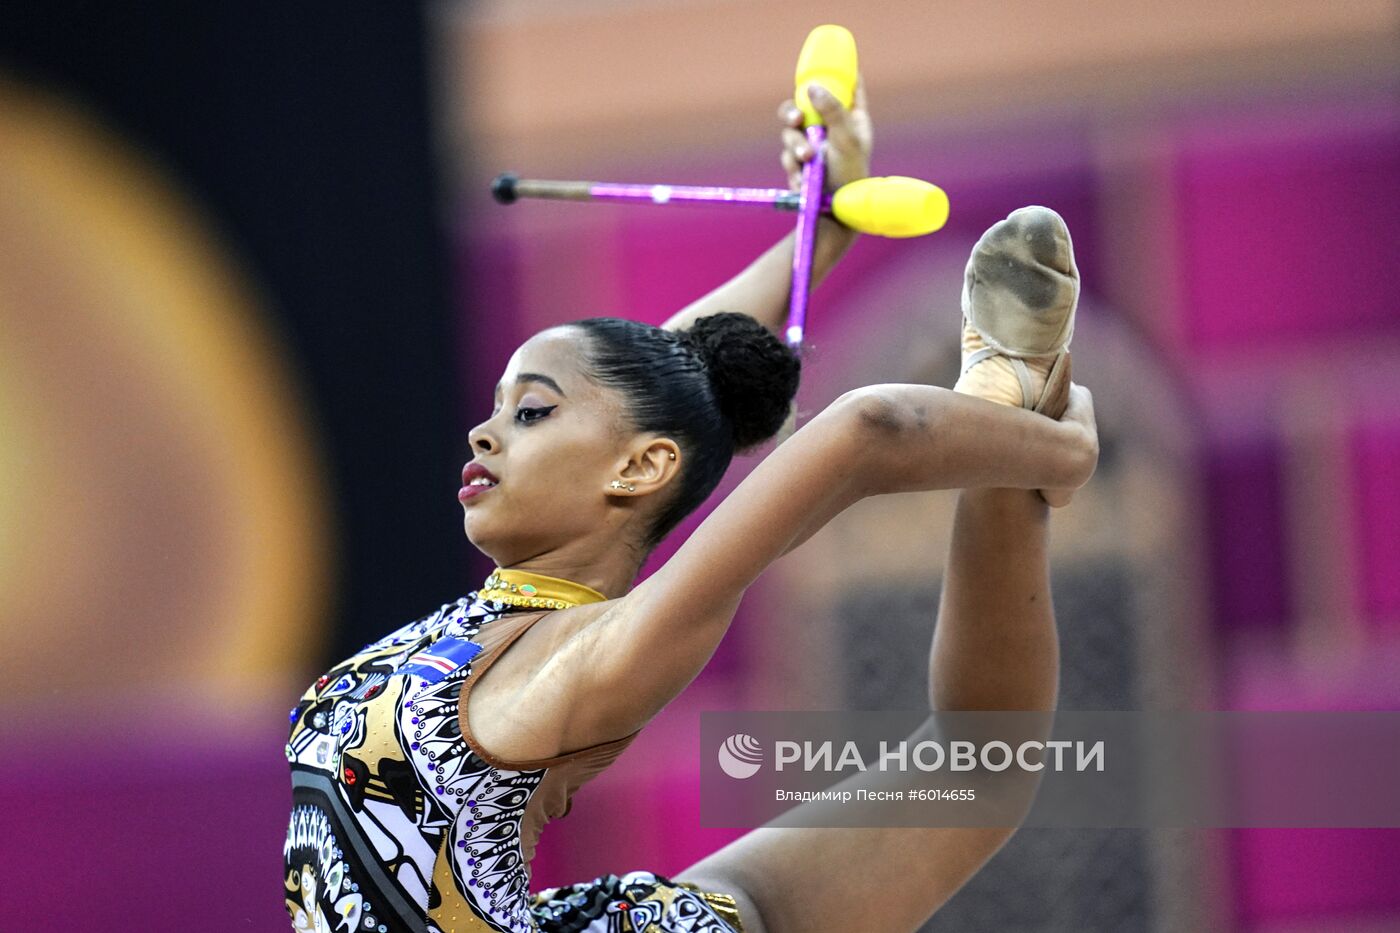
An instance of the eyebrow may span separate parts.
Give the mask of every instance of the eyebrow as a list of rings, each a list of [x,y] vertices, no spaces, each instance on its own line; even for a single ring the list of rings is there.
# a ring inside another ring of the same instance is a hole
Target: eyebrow
[[[561,396],[567,398],[566,394],[554,379],[544,374],[525,372],[518,374],[515,381],[517,385],[533,382],[537,382],[545,385]],[[494,389],[498,394],[501,390],[502,386],[499,382]]]

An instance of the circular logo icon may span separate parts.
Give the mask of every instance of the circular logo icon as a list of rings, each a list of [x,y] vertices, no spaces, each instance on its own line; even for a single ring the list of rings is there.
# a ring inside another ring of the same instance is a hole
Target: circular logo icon
[[[748,734],[734,734],[724,741],[718,751],[719,764],[724,773],[732,778],[743,779],[750,777],[758,771],[762,762],[762,749],[758,740]]]

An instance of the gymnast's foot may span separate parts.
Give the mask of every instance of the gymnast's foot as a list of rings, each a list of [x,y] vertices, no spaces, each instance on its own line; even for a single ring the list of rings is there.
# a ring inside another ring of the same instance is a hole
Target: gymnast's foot
[[[966,268],[963,293],[962,372],[954,390],[998,403],[1030,409],[1059,420],[1068,408],[1071,370],[1069,349],[1080,286],[1069,230],[1058,213],[1043,206],[1022,207],[986,231],[975,245]],[[1047,504],[1057,508],[1069,504],[1075,490],[1042,489],[1038,492]]]
[[[966,269],[963,293],[962,372],[954,390],[991,401],[1030,409],[1059,420],[1068,405],[1070,378],[1070,346],[1079,291],[1079,280],[1069,232],[1061,216],[1047,207],[1031,206],[1018,209],[986,231],[974,247]]]

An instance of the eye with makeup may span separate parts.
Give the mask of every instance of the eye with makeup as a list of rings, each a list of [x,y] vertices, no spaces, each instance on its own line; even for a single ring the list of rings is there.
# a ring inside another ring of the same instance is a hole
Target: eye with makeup
[[[514,420],[518,423],[523,424],[530,424],[545,417],[558,406],[556,405],[548,405],[550,406],[532,407],[520,407],[516,411]]]

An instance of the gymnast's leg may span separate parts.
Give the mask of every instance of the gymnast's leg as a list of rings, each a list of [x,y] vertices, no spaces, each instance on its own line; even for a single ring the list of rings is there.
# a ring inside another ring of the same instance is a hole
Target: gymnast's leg
[[[1014,828],[834,828],[767,825],[749,833],[677,876],[735,896],[748,933],[809,933],[813,931],[913,931],[925,922],[1012,836]],[[1047,550],[1049,502],[1067,504],[1070,491],[982,488],[962,490],[957,506],[947,568],[930,654],[929,699],[932,711],[1054,710],[1058,694],[1059,647],[1050,591]],[[1078,421],[1093,434],[1092,402],[1086,389],[1068,384],[1067,348],[1079,288],[1068,232],[1059,216],[1041,207],[1019,210],[984,234],[969,263],[964,298],[964,367],[959,392]],[[1013,361],[987,348],[978,321],[1005,347],[1019,345],[1025,356]],[[804,808],[828,806],[816,801],[788,811],[797,823]]]
[[[917,929],[1001,847],[1014,831],[1008,828],[830,828],[762,827],[749,833],[677,876],[737,896],[747,933],[794,933],[826,930],[893,931]],[[1047,505],[1034,491],[980,488],[960,493],[930,660],[930,701],[933,710],[1053,710],[1057,694],[1058,644],[1050,593],[1047,552]]]

